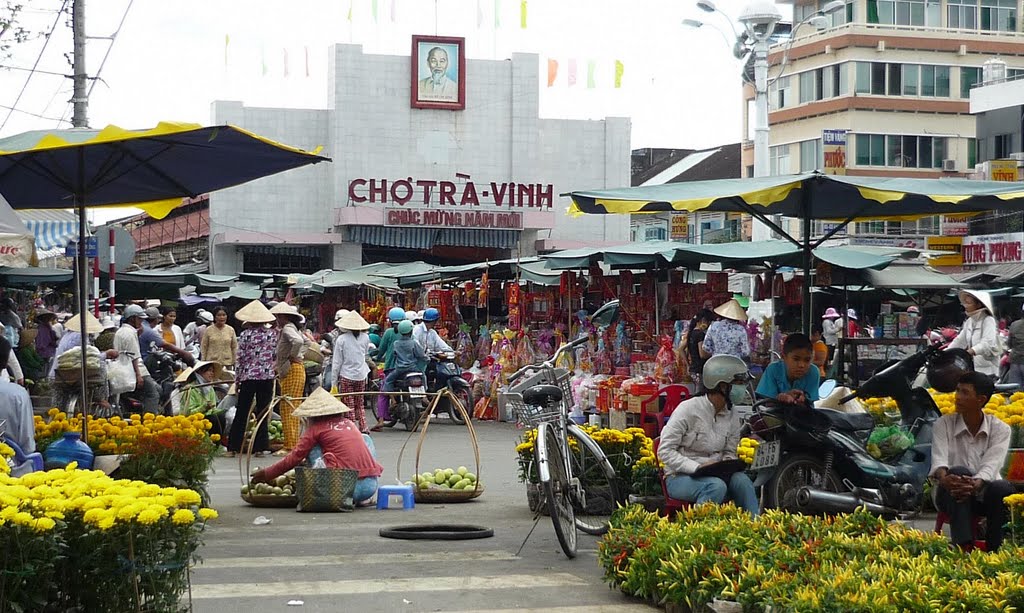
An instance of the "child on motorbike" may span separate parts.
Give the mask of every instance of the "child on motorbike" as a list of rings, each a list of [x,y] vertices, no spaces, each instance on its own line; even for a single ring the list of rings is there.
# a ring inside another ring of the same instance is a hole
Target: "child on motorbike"
[[[394,382],[407,373],[417,371],[421,362],[427,360],[423,349],[417,341],[413,339],[413,325],[411,321],[401,321],[397,327],[397,338],[391,348],[394,359],[394,368],[385,379],[382,391],[387,392],[394,392]]]
[[[781,402],[791,404],[812,404],[819,399],[820,372],[813,364],[813,344],[807,334],[795,333],[787,336],[783,345],[783,359],[769,365],[764,372],[756,390],[757,398],[773,398]]]

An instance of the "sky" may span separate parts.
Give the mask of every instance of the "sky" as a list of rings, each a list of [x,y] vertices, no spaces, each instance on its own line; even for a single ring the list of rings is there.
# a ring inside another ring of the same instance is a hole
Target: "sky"
[[[699,12],[693,0],[528,0],[525,29],[521,27],[520,0],[140,0],[88,0],[86,10],[87,64],[90,75],[100,74],[91,91],[88,116],[92,128],[113,124],[126,128],[145,128],[167,120],[209,123],[212,100],[239,100],[250,106],[322,108],[327,106],[327,57],[330,44],[360,43],[368,53],[409,55],[412,34],[465,36],[469,59],[504,59],[517,52],[538,54],[541,74],[540,111],[542,117],[580,119],[626,116],[632,121],[632,147],[707,148],[741,139],[740,61],[733,59],[725,38],[732,38],[727,17]],[[22,24],[42,33],[57,24],[48,42],[42,37],[16,46],[0,72],[0,137],[28,130],[69,127],[71,91],[70,58],[72,47],[69,15],[58,19],[56,11],[66,0],[27,0]],[[725,14],[737,16],[746,0],[722,0],[717,4]],[[546,84],[548,58],[557,59],[560,71],[553,88]],[[575,59],[580,73],[575,87],[567,85],[568,60]],[[587,88],[587,62],[596,61],[596,88]],[[621,87],[613,88],[615,60],[624,64]],[[681,24],[686,17],[709,23],[698,30]],[[288,142],[297,147],[312,148],[323,143]],[[113,44],[108,40],[124,17],[124,23]]]

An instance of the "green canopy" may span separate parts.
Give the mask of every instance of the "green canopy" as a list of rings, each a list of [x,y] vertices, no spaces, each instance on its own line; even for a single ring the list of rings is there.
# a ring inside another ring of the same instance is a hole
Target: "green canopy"
[[[902,265],[894,265],[882,270],[864,270],[861,274],[867,284],[875,288],[896,289],[939,290],[964,287],[964,284],[958,282],[948,275],[934,271],[924,266]]]
[[[0,282],[6,287],[35,288],[40,285],[54,286],[69,283],[73,278],[73,271],[66,269],[56,269],[32,267],[22,268],[0,267]]]
[[[527,262],[519,264],[520,279],[540,285],[549,286],[558,286],[560,282],[561,273],[556,271],[549,270],[546,266],[546,262],[537,260],[539,261]]]
[[[224,291],[207,294],[206,295],[216,298],[222,301],[232,298],[247,300],[255,300],[263,297],[263,290],[259,284],[243,281],[235,284],[229,289]]]

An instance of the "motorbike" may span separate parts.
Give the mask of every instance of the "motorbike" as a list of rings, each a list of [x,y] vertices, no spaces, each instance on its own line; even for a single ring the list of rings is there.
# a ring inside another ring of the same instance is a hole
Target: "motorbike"
[[[893,397],[900,411],[900,424],[913,438],[913,445],[895,457],[878,459],[867,453],[867,441],[875,425],[871,415],[779,403],[774,400],[758,400],[748,421],[751,432],[763,440],[751,466],[755,475],[755,487],[763,485],[765,506],[807,513],[827,513],[850,512],[861,507],[885,517],[908,516],[920,509],[924,494],[924,487],[931,465],[932,429],[941,413],[925,387],[913,385],[920,370],[926,366],[937,368],[933,387],[947,393],[955,389],[957,374],[974,368],[970,356],[957,350],[945,353],[939,346],[933,346],[878,370],[842,403],[857,398]]]
[[[465,410],[467,415],[471,415],[473,408],[472,402],[471,383],[464,377],[462,369],[455,361],[455,352],[439,352],[430,356],[431,361],[427,368],[427,391],[432,394],[447,388],[451,395],[456,398]],[[443,410],[447,412],[454,423],[461,424],[465,423],[460,412],[456,408],[449,397],[442,397],[439,401]]]
[[[389,426],[393,426],[401,421],[408,431],[413,431],[427,405],[427,398],[426,379],[423,373],[414,370],[398,377],[394,382],[394,391],[398,393],[392,400]]]

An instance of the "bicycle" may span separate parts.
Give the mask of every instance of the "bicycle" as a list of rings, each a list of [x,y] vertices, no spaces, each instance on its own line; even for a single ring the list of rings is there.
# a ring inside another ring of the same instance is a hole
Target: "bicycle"
[[[577,529],[591,535],[601,535],[607,532],[610,514],[621,501],[620,490],[614,468],[600,446],[581,428],[567,419],[572,398],[569,370],[554,367],[561,354],[585,343],[585,337],[559,347],[551,359],[539,364],[526,366],[510,376],[505,400],[511,407],[519,422],[536,428],[534,459],[548,510],[560,545],[567,558],[575,558],[577,550]],[[530,371],[534,371],[528,378],[519,380]]]

